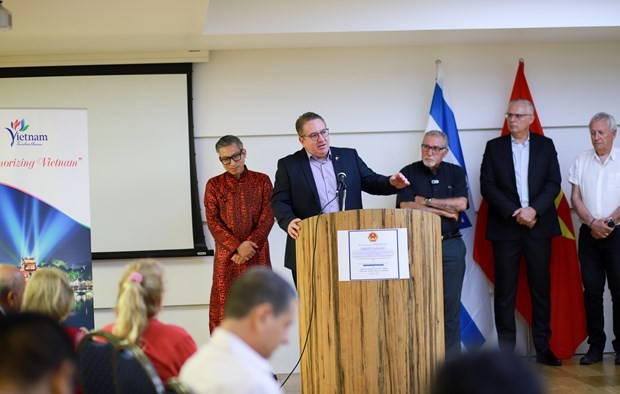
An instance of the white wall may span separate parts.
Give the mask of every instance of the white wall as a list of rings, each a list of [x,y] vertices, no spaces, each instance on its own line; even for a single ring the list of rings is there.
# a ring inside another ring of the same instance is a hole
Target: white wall
[[[254,7],[244,0],[210,0],[204,33],[208,36],[229,35],[249,35],[291,33],[359,32],[410,31],[524,28],[563,28],[569,26],[616,26],[615,16],[620,8],[619,3],[608,0],[591,0],[587,2],[576,0],[523,0],[513,3],[484,0],[469,0],[465,6],[460,0],[441,0],[427,1],[393,0],[379,2],[371,0],[315,0],[311,2],[280,0],[262,0],[259,6]]]
[[[435,60],[439,58],[443,63],[448,94],[457,120],[476,207],[480,204],[478,176],[481,158],[486,140],[499,135],[507,102],[513,85],[519,58],[524,57],[526,64],[525,71],[545,133],[554,139],[562,168],[564,193],[571,195],[566,179],[569,166],[577,153],[590,147],[587,124],[591,116],[601,110],[620,116],[620,101],[617,90],[620,82],[620,42],[531,44],[442,46],[212,51],[209,63],[194,65],[194,112],[198,174],[201,194],[207,179],[223,171],[214,150],[214,144],[219,136],[230,133],[240,136],[248,152],[247,165],[254,170],[267,173],[274,180],[277,159],[300,148],[294,129],[294,121],[302,112],[315,111],[324,116],[332,132],[331,145],[356,147],[368,165],[378,173],[391,174],[419,157],[419,145],[426,122],[434,85]],[[212,270],[212,257],[162,259],[167,268],[167,290],[162,320],[184,325],[200,344],[208,341],[208,307]],[[125,261],[96,261],[94,265],[97,327],[111,321],[118,278]],[[276,372],[290,371],[298,356],[297,326],[291,332],[291,343],[278,351],[272,360]],[[272,263],[275,270],[290,278],[289,271],[283,268],[284,232],[276,226],[270,236]],[[377,197],[365,195],[364,207],[393,207],[395,197]],[[607,304],[606,316],[612,316]]]

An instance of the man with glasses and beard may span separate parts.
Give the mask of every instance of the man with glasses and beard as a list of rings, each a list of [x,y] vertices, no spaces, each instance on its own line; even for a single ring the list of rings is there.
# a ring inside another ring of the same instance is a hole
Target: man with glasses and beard
[[[209,326],[211,333],[220,323],[224,314],[224,308],[231,284],[238,277],[250,267],[258,265],[271,267],[268,237],[274,222],[274,217],[270,204],[272,185],[268,175],[250,170],[244,165],[247,153],[239,137],[227,135],[218,140],[214,147],[225,170],[223,174],[212,178],[207,182],[204,200],[207,224],[215,242],[214,268],[209,311]]]
[[[444,320],[445,345],[446,357],[451,358],[459,354],[461,350],[460,327],[460,299],[466,265],[465,260],[466,248],[460,234],[460,213],[466,210],[468,205],[468,194],[465,173],[460,166],[442,161],[448,153],[448,137],[442,131],[432,130],[425,133],[421,148],[421,161],[415,162],[403,168],[401,172],[409,179],[413,181],[412,186],[401,191],[397,196],[397,207],[423,210],[439,215],[441,219]]]
[[[391,195],[410,184],[400,172],[389,177],[377,174],[367,167],[355,149],[330,147],[329,131],[323,118],[315,113],[309,112],[301,115],[297,120],[295,126],[302,149],[279,160],[278,163],[271,205],[279,226],[288,234],[285,253],[285,266],[291,270],[294,282],[297,283],[296,272],[296,257],[295,242],[301,230],[299,222],[303,219],[323,213],[337,212],[343,208],[349,210],[362,208],[361,191],[376,195]],[[343,192],[338,199],[337,191],[343,187],[337,178],[345,178],[347,192],[345,201],[341,201]]]

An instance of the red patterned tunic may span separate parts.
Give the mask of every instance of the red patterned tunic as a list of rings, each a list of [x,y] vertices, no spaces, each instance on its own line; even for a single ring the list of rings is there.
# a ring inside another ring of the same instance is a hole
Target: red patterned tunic
[[[225,304],[231,283],[251,266],[260,265],[271,267],[269,250],[268,237],[274,222],[274,217],[270,204],[272,192],[272,185],[268,176],[262,173],[250,171],[246,167],[238,180],[227,172],[213,178],[207,182],[204,200],[206,211],[206,219],[210,231],[215,240],[215,249],[213,281],[211,292],[209,312],[209,326],[211,333],[219,325],[223,317]],[[258,245],[258,249],[253,257],[245,263],[239,265],[231,260],[238,246],[246,240],[254,242]]]

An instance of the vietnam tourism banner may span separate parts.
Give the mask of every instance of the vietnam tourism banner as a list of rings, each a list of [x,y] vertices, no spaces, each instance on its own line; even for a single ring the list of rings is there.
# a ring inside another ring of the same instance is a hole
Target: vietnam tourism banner
[[[42,267],[56,267],[66,272],[69,277],[76,301],[74,310],[66,322],[69,326],[94,328],[89,189],[87,114],[86,109],[0,109],[0,262],[18,266],[27,279]]]

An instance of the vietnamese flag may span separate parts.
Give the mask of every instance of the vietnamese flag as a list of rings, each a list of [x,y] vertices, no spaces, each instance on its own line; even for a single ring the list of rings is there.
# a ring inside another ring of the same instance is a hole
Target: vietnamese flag
[[[550,270],[551,274],[551,324],[552,336],[550,342],[550,346],[554,354],[561,359],[566,359],[573,356],[577,347],[583,342],[587,335],[582,286],[577,253],[574,229],[570,210],[566,197],[561,190],[555,201],[560,227],[563,234],[552,239],[552,250]],[[485,239],[486,228],[488,219],[488,205],[483,198],[478,214],[475,235],[473,256],[490,280],[494,282],[494,266],[491,242]],[[525,264],[522,257],[516,301],[516,308],[531,326],[532,314],[531,300],[525,270]],[[521,99],[527,99],[534,104],[524,73],[524,60],[520,59],[515,81],[510,100]],[[531,132],[544,135],[543,130],[534,105],[534,121],[530,127]],[[505,119],[502,130],[501,136],[510,134]]]

